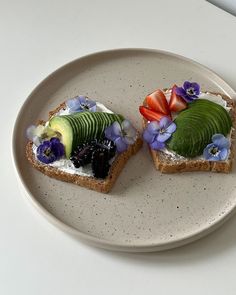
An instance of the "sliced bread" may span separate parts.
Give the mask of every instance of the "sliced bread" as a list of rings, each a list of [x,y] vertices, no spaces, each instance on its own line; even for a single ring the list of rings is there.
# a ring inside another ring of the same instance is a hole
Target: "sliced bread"
[[[236,126],[236,112],[235,101],[223,94],[219,93],[215,93],[211,92],[210,94],[219,95],[226,101],[227,105],[230,109],[229,114],[232,120],[232,127],[231,131],[230,136],[231,145],[229,155],[227,160],[223,161],[212,161],[206,160],[202,158],[187,158],[169,153],[165,151],[159,150],[160,151],[154,150],[149,147],[150,153],[153,159],[154,164],[157,170],[159,170],[163,173],[176,173],[180,172],[201,171],[211,171],[216,172],[229,173],[232,169],[234,157],[234,150],[236,131],[235,132]],[[148,123],[148,121],[143,117],[143,128],[145,129]],[[146,99],[143,105],[146,106]],[[164,91],[169,91],[168,89]]]
[[[138,135],[136,142],[130,146],[126,151],[121,153],[117,155],[111,165],[108,175],[105,179],[101,179],[90,176],[85,176],[76,174],[72,174],[61,170],[57,168],[41,162],[37,159],[33,150],[33,142],[29,141],[26,146],[26,156],[30,163],[38,170],[48,176],[59,180],[76,184],[83,187],[103,193],[108,193],[112,188],[119,175],[130,157],[136,154],[142,146],[142,139]],[[64,102],[54,110],[49,112],[49,119],[66,107],[65,102]],[[45,124],[44,120],[37,123],[43,125]]]

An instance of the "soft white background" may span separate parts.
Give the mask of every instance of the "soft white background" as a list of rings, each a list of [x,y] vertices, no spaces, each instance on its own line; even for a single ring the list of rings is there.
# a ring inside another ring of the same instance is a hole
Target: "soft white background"
[[[0,0],[0,65],[1,123],[0,160],[1,164],[0,177],[0,294],[6,295],[51,294],[114,294],[225,294],[232,295],[236,293],[235,275],[236,263],[236,216],[214,233],[200,241],[182,248],[166,252],[153,254],[121,254],[104,251],[87,246],[61,232],[41,217],[21,195],[14,172],[10,149],[12,129],[18,110],[31,90],[48,74],[66,62],[88,53],[105,49],[121,47],[146,47],[163,49],[187,56],[210,67],[223,77],[232,87],[236,90],[236,18],[202,0],[181,0],[177,1],[165,0],[148,0],[144,1],[130,0],[111,1],[107,0],[82,1],[46,0],[37,1],[33,0]]]

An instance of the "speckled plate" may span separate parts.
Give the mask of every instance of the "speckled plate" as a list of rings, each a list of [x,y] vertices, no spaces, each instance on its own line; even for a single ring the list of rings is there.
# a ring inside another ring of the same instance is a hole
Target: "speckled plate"
[[[185,79],[199,82],[203,90],[222,92],[233,98],[234,90],[213,72],[197,63],[183,57],[163,51],[142,49],[120,49],[96,53],[80,58],[58,69],[37,86],[24,103],[16,121],[13,138],[13,153],[16,169],[24,190],[28,198],[41,213],[50,221],[65,231],[87,242],[104,248],[122,251],[156,251],[172,248],[185,244],[202,237],[217,227],[233,213],[236,203],[235,171],[230,175],[197,172],[189,173],[163,175],[156,171],[145,145],[141,151],[129,161],[110,194],[106,195],[85,189],[75,185],[58,181],[50,178],[33,169],[27,161],[25,155],[25,146],[26,142],[25,133],[26,127],[39,119],[46,119],[49,110],[54,109],[60,102],[79,94],[85,94],[100,101],[113,110],[121,113],[132,121],[139,129],[141,119],[138,108],[146,94],[157,88],[169,87],[175,83],[181,84]]]

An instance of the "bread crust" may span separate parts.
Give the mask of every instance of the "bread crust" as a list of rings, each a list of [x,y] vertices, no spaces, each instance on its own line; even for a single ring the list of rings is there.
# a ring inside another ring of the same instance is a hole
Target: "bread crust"
[[[41,162],[37,160],[33,151],[33,145],[32,141],[29,141],[26,146],[26,156],[28,160],[32,165],[35,168],[44,174],[52,178],[67,182],[76,184],[83,187],[103,193],[108,193],[112,188],[119,175],[127,162],[131,156],[136,154],[142,146],[143,142],[139,135],[136,142],[132,145],[124,152],[118,155],[115,159],[110,168],[108,176],[104,179],[100,179],[93,177],[67,173],[57,168],[48,165]],[[66,108],[65,101],[54,110],[49,112],[49,119],[61,110]],[[45,121],[40,120],[37,124],[45,124]]]
[[[150,153],[153,159],[154,164],[157,170],[159,170],[163,173],[176,173],[180,172],[203,171],[207,171],[227,173],[231,172],[233,164],[234,158],[234,143],[236,135],[236,112],[235,101],[223,94],[214,92],[208,92],[216,95],[221,95],[223,99],[227,102],[227,106],[231,108],[230,113],[229,113],[231,117],[232,121],[231,142],[230,153],[228,159],[225,161],[210,161],[201,159],[197,160],[191,159],[176,159],[174,160],[168,155],[162,151],[158,151],[154,150],[149,147]],[[146,128],[148,121],[143,117],[143,128]],[[146,101],[144,101],[144,105],[146,105]]]

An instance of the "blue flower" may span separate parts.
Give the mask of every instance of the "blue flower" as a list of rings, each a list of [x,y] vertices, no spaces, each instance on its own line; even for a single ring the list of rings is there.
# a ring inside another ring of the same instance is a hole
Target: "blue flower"
[[[66,102],[66,104],[69,109],[70,113],[79,112],[88,111],[95,112],[96,110],[96,102],[88,99],[87,97],[83,96],[77,96],[77,97],[70,99]]]
[[[47,140],[40,144],[37,149],[37,156],[38,160],[46,164],[48,164],[60,159],[64,154],[65,153],[64,149],[64,145],[62,144],[58,138],[57,138],[54,137],[49,140]]]
[[[158,121],[154,121],[150,122],[144,131],[143,135],[143,139],[148,143],[153,150],[160,150],[164,148],[165,148],[165,141],[167,141],[172,135],[172,133],[174,133],[176,129],[176,124],[167,117],[161,117],[159,124]]]
[[[117,121],[105,129],[105,136],[106,138],[111,140],[115,143],[117,150],[119,153],[123,152],[127,150],[129,145],[134,144],[136,140],[137,136],[137,132],[136,130],[128,120],[124,120],[120,125]]]
[[[198,97],[200,93],[200,85],[198,83],[194,82],[192,83],[188,81],[185,81],[183,85],[183,87],[176,87],[176,94],[182,97],[187,102],[191,102],[197,98],[199,98]]]
[[[227,159],[229,153],[230,143],[229,141],[224,135],[220,134],[216,134],[212,136],[212,143],[208,144],[204,150],[203,153],[204,158],[210,161],[223,161]]]

